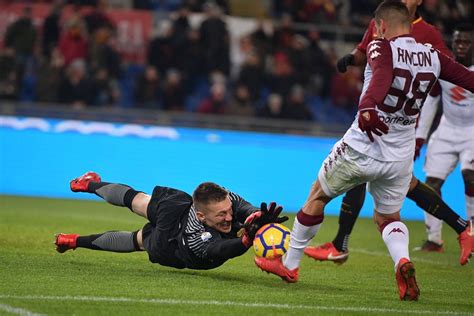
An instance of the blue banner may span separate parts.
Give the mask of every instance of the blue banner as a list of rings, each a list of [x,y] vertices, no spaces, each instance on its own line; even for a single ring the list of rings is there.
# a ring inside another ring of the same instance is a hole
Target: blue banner
[[[69,180],[91,169],[102,176],[103,181],[124,183],[150,194],[155,185],[175,187],[191,193],[198,184],[205,181],[214,181],[239,194],[257,206],[263,201],[275,201],[284,206],[285,211],[295,212],[303,205],[321,164],[337,139],[302,136],[187,128],[180,128],[67,120],[61,120],[0,116],[0,194],[81,199],[98,199],[94,195],[83,193],[72,193],[69,189]],[[461,214],[465,215],[463,180],[458,169],[448,179],[443,188],[443,194],[448,204]],[[401,216],[411,219],[423,219],[423,213],[415,204],[406,200]],[[341,197],[330,202],[326,209],[326,215],[338,215]],[[362,212],[362,216],[372,216],[373,203],[369,194]],[[415,174],[423,180],[422,164],[424,156],[415,163]]]

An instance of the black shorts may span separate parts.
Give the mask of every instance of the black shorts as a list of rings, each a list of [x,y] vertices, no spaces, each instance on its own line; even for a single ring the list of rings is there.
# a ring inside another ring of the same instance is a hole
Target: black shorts
[[[143,228],[143,243],[144,247],[148,253],[150,261],[156,263],[177,268],[184,268],[185,264],[176,254],[178,251],[178,246],[176,238],[179,233],[179,227],[182,219],[188,212],[193,202],[190,195],[182,191],[167,187],[155,186],[153,193],[147,209],[147,215],[149,222]]]

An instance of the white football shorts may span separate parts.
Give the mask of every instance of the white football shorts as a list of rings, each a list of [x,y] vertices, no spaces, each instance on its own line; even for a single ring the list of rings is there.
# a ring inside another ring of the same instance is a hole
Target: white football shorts
[[[471,127],[455,128],[446,124],[440,124],[437,129],[432,135],[428,143],[426,158],[424,168],[425,173],[429,177],[433,177],[445,180],[449,174],[454,170],[460,161],[462,170],[474,170],[474,125]]]
[[[376,160],[354,150],[340,139],[333,147],[330,153],[323,163],[319,171],[318,179],[325,194],[330,197],[334,197],[342,194],[354,187],[363,183],[368,183],[368,190],[373,197],[376,211],[383,214],[393,214],[400,210],[408,190],[412,176],[413,166],[413,159],[411,158],[401,161],[387,162]]]

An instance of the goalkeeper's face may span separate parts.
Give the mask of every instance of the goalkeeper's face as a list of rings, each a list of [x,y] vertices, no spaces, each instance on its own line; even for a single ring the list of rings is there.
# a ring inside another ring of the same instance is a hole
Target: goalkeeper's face
[[[228,233],[231,231],[233,214],[232,208],[232,204],[228,196],[223,200],[218,202],[216,201],[211,202],[208,204],[203,206],[202,209],[197,211],[197,215],[201,222],[207,226],[212,228],[222,233]]]

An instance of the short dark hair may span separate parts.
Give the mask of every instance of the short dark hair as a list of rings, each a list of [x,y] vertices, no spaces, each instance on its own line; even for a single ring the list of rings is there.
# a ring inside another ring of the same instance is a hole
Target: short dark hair
[[[467,23],[461,23],[463,24],[458,24],[454,29],[454,31],[463,32],[472,32],[474,31],[474,27],[473,24]]]
[[[374,13],[375,19],[378,23],[382,19],[390,23],[394,23],[401,24],[410,25],[410,17],[408,9],[405,4],[398,0],[385,0],[378,6]]]
[[[197,188],[193,191],[193,201],[197,209],[201,212],[202,206],[209,204],[211,202],[219,202],[224,200],[228,195],[228,191],[224,188],[219,185],[212,182],[206,182],[199,184]]]

